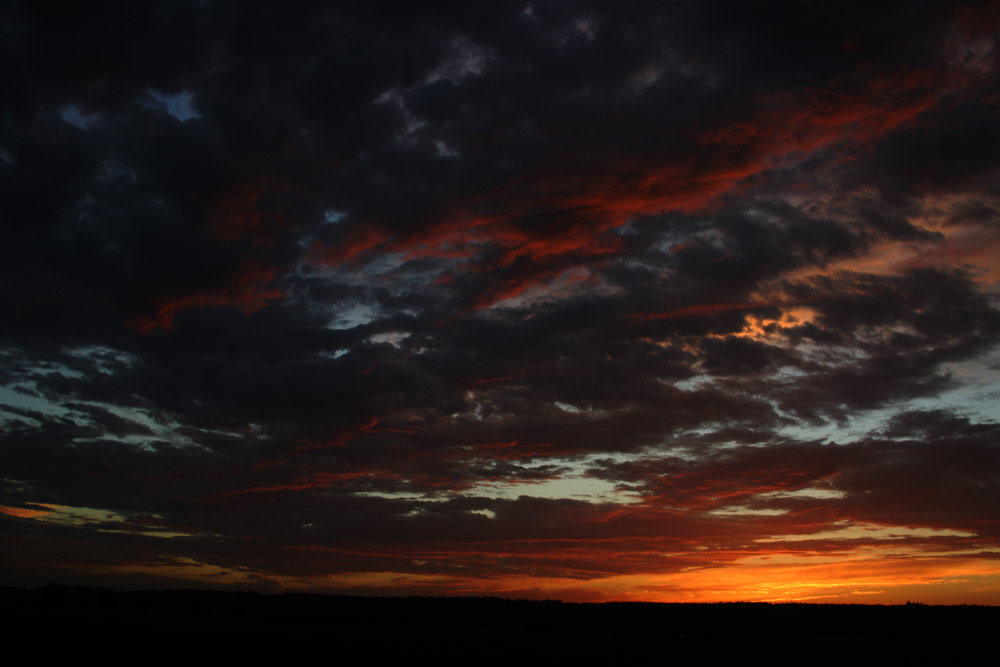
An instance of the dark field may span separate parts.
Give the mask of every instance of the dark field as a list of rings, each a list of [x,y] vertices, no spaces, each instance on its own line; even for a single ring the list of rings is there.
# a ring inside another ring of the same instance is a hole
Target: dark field
[[[87,653],[107,644],[142,646],[166,653],[195,651],[211,658],[323,651],[331,660],[436,657],[492,663],[541,659],[581,659],[602,664],[666,663],[678,660],[737,660],[798,663],[854,662],[907,665],[937,659],[991,661],[993,639],[1000,620],[1000,607],[903,605],[897,606],[736,603],[718,604],[609,603],[587,604],[490,598],[371,598],[300,594],[269,594],[183,590],[134,592],[52,585],[29,590],[0,588],[0,611],[4,632],[13,641]]]

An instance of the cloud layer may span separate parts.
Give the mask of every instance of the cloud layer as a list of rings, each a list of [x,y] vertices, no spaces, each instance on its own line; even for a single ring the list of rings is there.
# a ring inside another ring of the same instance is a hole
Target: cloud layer
[[[1000,429],[996,407],[1000,375],[1000,163],[999,15],[990,3],[853,3],[813,7],[795,3],[522,4],[341,7],[240,2],[100,3],[63,8],[15,1],[0,11],[6,100],[0,108],[0,360],[0,524],[5,582],[77,581],[121,586],[216,585],[374,593],[490,593],[573,599],[957,601],[1000,603]]]

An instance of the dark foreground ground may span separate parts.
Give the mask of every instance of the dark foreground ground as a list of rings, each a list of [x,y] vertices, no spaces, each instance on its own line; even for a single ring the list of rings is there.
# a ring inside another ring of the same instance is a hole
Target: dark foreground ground
[[[0,588],[0,630],[10,644],[33,646],[40,654],[57,651],[81,654],[113,648],[142,647],[146,656],[188,654],[191,660],[251,656],[314,657],[319,649],[325,662],[390,659],[439,658],[491,664],[580,659],[589,664],[679,664],[678,660],[843,664],[928,664],[940,660],[993,664],[1000,630],[1000,607],[903,605],[899,606],[730,603],[714,604],[605,603],[589,604],[483,598],[370,598],[299,594],[276,595],[192,590],[121,592],[107,589],[50,585],[33,589]]]

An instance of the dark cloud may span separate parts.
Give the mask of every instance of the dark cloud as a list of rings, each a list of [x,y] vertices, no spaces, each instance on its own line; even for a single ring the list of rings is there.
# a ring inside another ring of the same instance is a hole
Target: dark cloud
[[[995,353],[998,340],[996,143],[998,16],[990,3],[841,3],[836,5],[709,3],[563,3],[297,4],[213,3],[8,3],[0,12],[0,67],[9,92],[0,108],[0,420],[0,508],[10,582],[112,575],[92,581],[190,581],[210,585],[368,590],[425,585],[442,592],[495,590],[507,576],[593,580],[620,575],[676,574],[766,556],[782,538],[789,553],[843,553],[845,543],[883,549],[898,529],[916,555],[951,549],[996,550]]]

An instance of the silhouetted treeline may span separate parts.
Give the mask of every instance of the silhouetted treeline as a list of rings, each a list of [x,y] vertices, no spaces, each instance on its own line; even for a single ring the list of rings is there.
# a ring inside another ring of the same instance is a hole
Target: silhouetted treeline
[[[99,588],[52,585],[31,589],[0,588],[0,611],[4,628],[14,632],[101,633],[111,628],[134,637],[189,636],[270,639],[295,637],[296,641],[318,644],[332,642],[342,651],[390,656],[416,652],[460,656],[472,648],[511,646],[541,655],[616,659],[652,657],[666,651],[676,656],[733,657],[758,654],[791,656],[805,650],[821,650],[819,657],[858,655],[927,657],[928,651],[957,656],[987,644],[1000,622],[1000,607],[983,606],[770,604],[766,603],[679,604],[659,603],[571,603],[494,598],[362,597],[294,593],[278,594],[185,590],[125,592]]]

